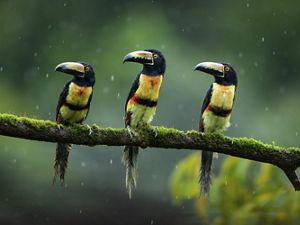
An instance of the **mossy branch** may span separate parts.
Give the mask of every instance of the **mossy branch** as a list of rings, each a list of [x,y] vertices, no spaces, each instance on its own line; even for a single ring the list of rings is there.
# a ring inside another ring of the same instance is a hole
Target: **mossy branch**
[[[0,114],[0,135],[8,136],[26,139],[50,142],[58,142],[69,143],[92,146],[98,145],[119,146],[129,145],[133,146],[166,148],[179,149],[186,149],[212,151],[225,154],[275,165],[283,170],[296,190],[300,190],[300,183],[295,171],[300,165],[300,148],[287,148],[263,143],[259,141],[249,138],[231,138],[218,134],[205,134],[194,131],[182,131],[171,128],[159,127],[152,128],[150,127],[142,127],[139,132],[139,135],[134,135],[131,137],[125,129],[106,128],[102,128],[96,125],[90,127],[83,125],[78,125],[59,127],[55,122],[21,117],[9,114]]]

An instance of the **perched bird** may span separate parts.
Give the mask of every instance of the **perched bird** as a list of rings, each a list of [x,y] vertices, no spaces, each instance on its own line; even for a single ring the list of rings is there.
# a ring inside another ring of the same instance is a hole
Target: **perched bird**
[[[82,123],[86,118],[88,114],[91,100],[92,98],[93,87],[95,83],[95,75],[92,66],[86,63],[80,62],[65,62],[58,65],[54,70],[69,74],[74,76],[73,79],[68,82],[61,93],[59,99],[56,112],[56,120],[59,126],[68,125],[76,123]],[[57,143],[55,160],[54,167],[55,171],[53,181],[54,184],[58,176],[62,185],[64,182],[64,178],[67,166],[69,152],[71,148],[71,144],[63,143]]]
[[[131,87],[125,106],[125,116],[124,118],[125,126],[131,135],[141,124],[150,124],[155,113],[161,85],[166,67],[165,58],[159,50],[151,49],[142,51],[135,51],[128,54],[124,57],[123,62],[135,62],[143,64],[143,68],[141,72],[139,72]],[[138,151],[139,151],[137,146],[125,146],[122,161],[126,167],[126,187],[131,199],[131,193],[133,188],[136,187],[136,179],[137,174],[136,172]]]
[[[231,114],[233,107],[237,85],[237,77],[236,73],[232,67],[228,64],[222,63],[208,62],[204,62],[196,65],[195,70],[197,70],[213,75],[215,79],[215,81],[210,87],[207,93],[202,106],[199,127],[199,132],[209,133],[216,132],[221,133],[225,131],[230,125],[230,120]],[[213,152],[202,151],[200,174],[200,193],[205,195],[209,192],[211,181],[211,169],[213,156]]]

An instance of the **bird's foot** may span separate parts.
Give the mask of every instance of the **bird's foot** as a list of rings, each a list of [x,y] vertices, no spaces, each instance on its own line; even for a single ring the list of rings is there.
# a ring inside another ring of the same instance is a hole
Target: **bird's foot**
[[[152,126],[151,127],[151,128],[155,138],[156,138],[158,134],[157,133],[157,127],[155,126],[156,127]]]
[[[131,138],[133,138],[133,136],[138,136],[138,135],[137,131],[136,131],[130,127],[128,125],[125,129],[127,133],[130,137]]]
[[[64,125],[59,123],[58,125],[57,123],[57,126],[59,130],[64,128]]]
[[[155,138],[157,137],[157,127],[155,126],[151,126],[151,125],[147,123],[143,123],[142,126],[142,130],[144,128],[146,130],[152,132]]]
[[[83,125],[87,127],[89,131],[89,135],[93,134],[92,133],[92,127],[87,124]]]

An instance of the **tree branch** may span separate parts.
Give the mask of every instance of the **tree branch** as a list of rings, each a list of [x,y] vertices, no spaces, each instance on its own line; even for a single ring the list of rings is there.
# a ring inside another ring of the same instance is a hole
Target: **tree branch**
[[[166,148],[185,149],[212,151],[238,157],[257,161],[272,164],[282,169],[289,179],[295,190],[300,190],[300,183],[295,171],[300,165],[300,148],[287,148],[263,143],[259,141],[249,138],[231,138],[218,134],[205,134],[194,131],[188,131],[184,132],[172,128],[158,127],[153,128],[145,126],[139,130],[139,135],[134,135],[130,137],[125,129],[105,128],[101,128],[93,124],[91,128],[84,125],[78,125],[59,127],[55,122],[42,120],[32,119],[24,117],[19,117],[9,114],[0,114],[0,135],[8,136],[26,139],[49,142],[58,142],[69,143],[92,146],[99,145],[118,146],[129,145],[133,146]]]

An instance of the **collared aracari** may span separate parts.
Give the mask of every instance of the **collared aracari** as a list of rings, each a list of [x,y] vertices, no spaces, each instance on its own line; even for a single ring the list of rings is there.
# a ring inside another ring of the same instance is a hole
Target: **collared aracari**
[[[80,62],[65,62],[58,65],[54,70],[69,74],[74,76],[72,80],[67,83],[64,88],[60,95],[56,111],[56,122],[60,125],[58,126],[68,125],[76,123],[82,123],[86,118],[88,114],[91,100],[92,98],[93,87],[95,83],[95,75],[92,66],[86,63]],[[53,182],[54,184],[58,176],[62,185],[63,184],[66,170],[67,166],[69,153],[71,149],[71,144],[63,143],[57,143],[55,160],[54,167],[54,175]]]
[[[237,85],[237,77],[236,73],[232,67],[228,64],[222,63],[208,62],[204,62],[196,65],[195,70],[197,70],[213,75],[216,81],[210,86],[203,103],[201,111],[201,115],[199,125],[199,131],[206,133],[219,132],[217,133],[224,132],[230,125],[230,120],[231,114],[233,107]],[[213,156],[213,152],[202,151],[201,163],[200,172],[200,193],[205,195],[209,192],[211,181],[211,169]]]
[[[124,122],[126,128],[130,134],[141,125],[145,124],[149,125],[152,120],[155,113],[161,85],[166,67],[165,59],[160,51],[153,49],[148,49],[143,51],[135,51],[128,54],[124,57],[123,62],[135,62],[143,64],[143,68],[141,72],[139,72],[133,83],[126,101]],[[131,198],[131,193],[133,188],[136,187],[137,171],[136,173],[137,166],[138,146],[125,146],[122,161],[126,168],[126,187],[129,194],[129,198]]]

